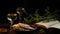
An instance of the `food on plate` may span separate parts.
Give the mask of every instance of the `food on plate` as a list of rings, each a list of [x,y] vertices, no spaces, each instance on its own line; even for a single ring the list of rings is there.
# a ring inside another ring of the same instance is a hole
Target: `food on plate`
[[[27,24],[21,23],[17,23],[19,24],[15,24],[11,27],[13,27],[13,30],[19,29],[20,30],[33,30],[34,28]]]

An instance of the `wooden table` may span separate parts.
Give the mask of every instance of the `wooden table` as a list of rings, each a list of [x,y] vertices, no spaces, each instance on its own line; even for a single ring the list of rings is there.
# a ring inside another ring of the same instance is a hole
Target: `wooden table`
[[[5,28],[0,28],[0,34],[18,34],[14,31],[10,31],[9,29]]]

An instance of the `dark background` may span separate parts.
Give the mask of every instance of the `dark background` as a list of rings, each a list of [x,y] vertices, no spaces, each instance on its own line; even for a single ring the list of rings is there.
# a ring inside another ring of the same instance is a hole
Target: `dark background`
[[[48,5],[50,8],[50,12],[54,12],[56,10],[60,9],[60,5],[58,4],[60,4],[59,0],[18,0],[12,1],[10,0],[6,1],[8,0],[4,0],[0,1],[0,17],[5,17],[6,15],[9,11],[12,12],[11,10],[13,10],[13,12],[17,11],[15,9],[18,7],[24,7],[27,13],[30,14],[30,13],[33,14],[36,9],[39,9],[38,13],[42,16],[45,12],[44,10],[45,10]]]

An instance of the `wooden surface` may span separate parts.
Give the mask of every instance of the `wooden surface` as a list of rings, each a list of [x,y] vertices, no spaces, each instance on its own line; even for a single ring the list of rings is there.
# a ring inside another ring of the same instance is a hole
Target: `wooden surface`
[[[10,31],[9,29],[5,28],[0,28],[0,34],[16,34],[16,32],[14,31]]]

